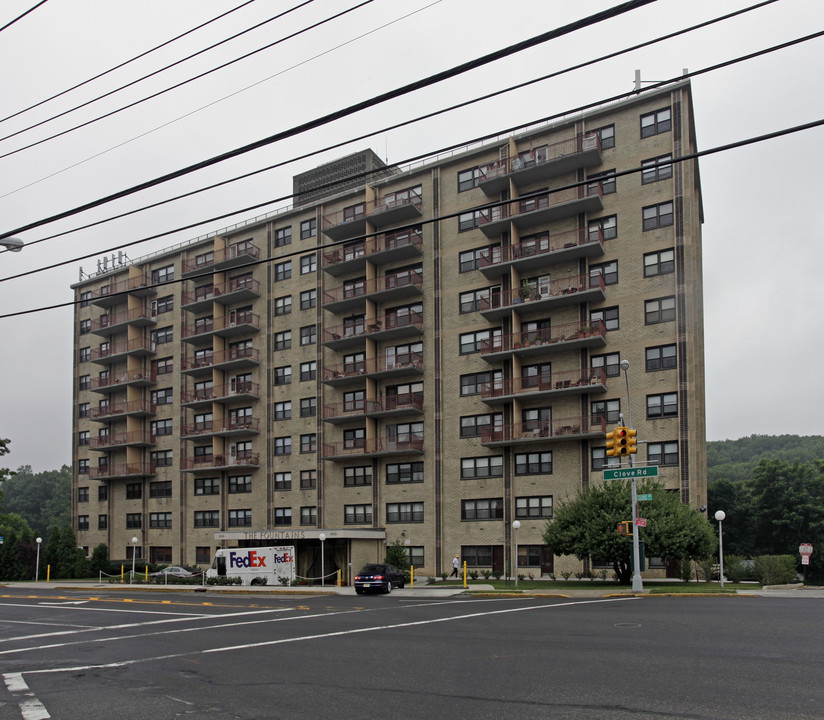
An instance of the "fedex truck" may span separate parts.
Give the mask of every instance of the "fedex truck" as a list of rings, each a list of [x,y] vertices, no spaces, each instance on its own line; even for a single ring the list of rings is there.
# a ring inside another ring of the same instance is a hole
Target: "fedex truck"
[[[207,578],[232,577],[240,577],[243,585],[282,585],[280,578],[287,578],[290,585],[295,579],[295,548],[291,546],[276,546],[274,547],[239,548],[217,549],[211,568],[207,572]]]

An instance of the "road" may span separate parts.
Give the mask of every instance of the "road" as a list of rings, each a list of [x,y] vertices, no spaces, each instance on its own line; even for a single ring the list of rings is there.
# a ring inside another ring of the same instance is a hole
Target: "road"
[[[640,718],[819,719],[824,711],[822,600],[811,598],[502,598],[498,599],[428,598],[424,595],[329,596],[194,594],[150,594],[126,590],[0,590],[0,720],[90,719],[163,720],[174,718],[347,720],[372,715],[394,718],[526,718],[635,720]]]

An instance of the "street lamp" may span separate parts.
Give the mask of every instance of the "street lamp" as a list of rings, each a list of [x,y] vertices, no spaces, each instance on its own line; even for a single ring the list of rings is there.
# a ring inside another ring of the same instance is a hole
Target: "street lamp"
[[[640,529],[636,522],[637,520],[637,490],[636,479],[633,474],[631,478],[631,494],[632,512],[633,532],[632,536],[633,548],[633,565],[632,588],[632,592],[643,592],[643,584],[640,571],[640,556],[639,535]],[[630,428],[633,428],[631,417],[631,402],[628,375],[628,371],[630,364],[628,360],[623,359],[620,364],[625,376],[627,395],[627,416]],[[634,467],[634,456],[630,453],[630,467]]]
[[[134,535],[131,540],[133,545],[132,552],[132,569],[130,581],[130,584],[132,584],[134,579],[135,571],[136,546],[138,542],[138,538]]]
[[[24,243],[21,239],[14,237],[6,237],[1,239],[0,240],[0,246],[5,247],[8,251],[17,252],[21,251],[23,247]]]
[[[325,586],[325,568],[324,545],[326,537],[325,533],[319,533],[319,539],[321,543],[321,558],[322,586]]]
[[[37,582],[39,579],[39,560],[40,548],[42,541],[42,537],[37,537],[36,540],[37,547],[36,558],[36,568],[35,581]]]
[[[514,530],[514,564],[515,586],[517,589],[518,585],[518,575],[517,571],[518,567],[518,531],[521,525],[520,521],[516,520],[512,522],[512,527]]]
[[[723,550],[722,523],[726,516],[725,512],[722,510],[717,510],[714,516],[718,522],[719,536],[719,580],[722,591],[724,587],[724,575]]]

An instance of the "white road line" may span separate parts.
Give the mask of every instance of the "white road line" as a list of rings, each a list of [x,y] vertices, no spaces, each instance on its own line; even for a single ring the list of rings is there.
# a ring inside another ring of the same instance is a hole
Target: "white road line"
[[[9,691],[18,703],[23,720],[47,720],[52,717],[48,712],[45,707],[34,695],[23,678],[21,673],[12,673],[4,675],[5,683]]]

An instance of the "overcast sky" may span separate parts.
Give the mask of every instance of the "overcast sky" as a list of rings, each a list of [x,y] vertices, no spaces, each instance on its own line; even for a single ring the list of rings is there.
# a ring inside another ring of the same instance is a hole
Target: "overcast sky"
[[[0,231],[7,231],[275,133],[612,6],[619,2],[560,3],[543,0],[409,0],[373,0],[347,15],[166,94],[38,146],[0,158]],[[705,220],[703,228],[708,440],[760,434],[824,434],[824,419],[817,402],[824,392],[818,295],[824,247],[819,218],[824,130],[819,128],[705,158],[700,164]],[[292,175],[369,145],[389,163],[632,90],[636,68],[644,81],[664,80],[818,31],[824,24],[824,4],[817,0],[781,0],[706,29],[453,112],[137,215],[0,256],[0,314],[70,301],[79,270],[94,271],[95,258],[2,283],[8,276],[119,245],[289,194]],[[650,5],[324,127],[73,218],[20,234],[28,242],[330,145],[424,113],[606,54],[753,4],[749,2],[659,0]],[[0,118],[12,114],[137,55],[241,3],[213,0],[51,0],[0,33]],[[66,308],[0,320],[0,436],[13,440],[5,465],[48,471],[71,461],[72,308]],[[705,149],[824,118],[821,84],[823,39],[818,39],[693,79],[698,145]],[[80,110],[1,142],[0,155],[110,112],[359,4],[359,0],[316,0],[229,43]],[[0,124],[0,138],[56,115],[301,3],[257,0],[228,17],[80,89]],[[129,248],[132,259],[289,204],[282,202]],[[36,4],[36,0],[2,0],[0,28]]]

